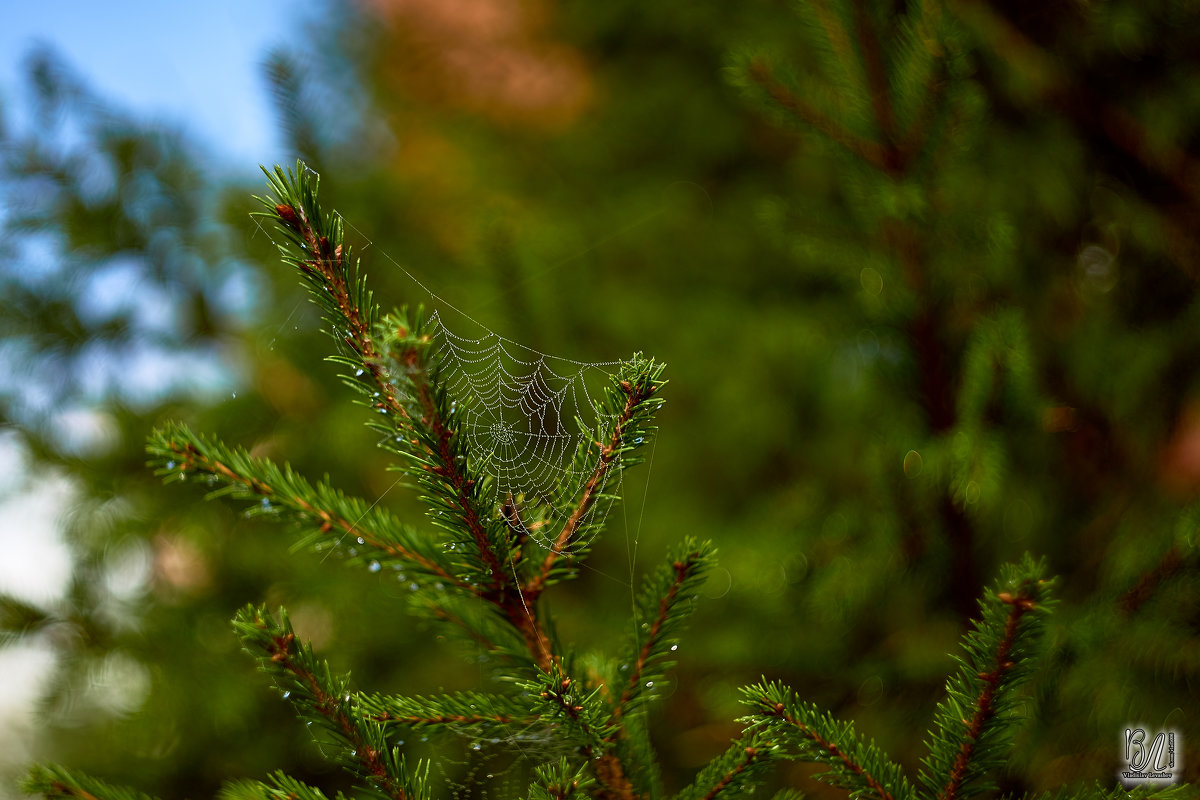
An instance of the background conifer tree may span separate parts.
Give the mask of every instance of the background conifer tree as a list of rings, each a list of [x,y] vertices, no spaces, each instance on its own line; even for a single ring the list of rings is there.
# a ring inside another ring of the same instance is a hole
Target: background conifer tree
[[[873,738],[911,775],[918,774],[924,732],[961,636],[998,564],[1044,554],[1062,600],[1049,624],[1045,674],[1021,707],[1032,716],[998,778],[1004,790],[1044,790],[1112,777],[1118,731],[1134,718],[1181,730],[1190,770],[1197,734],[1186,707],[1196,668],[1195,470],[1189,455],[1196,431],[1194,243],[1195,30],[1186,6],[1124,2],[1039,9],[1018,3],[654,5],[617,2],[515,14],[503,35],[483,36],[405,7],[335,8],[306,34],[302,55],[280,51],[270,64],[283,121],[372,249],[437,269],[429,283],[491,326],[540,349],[604,355],[649,346],[670,364],[673,381],[644,514],[630,516],[642,564],[665,552],[682,528],[723,547],[697,611],[674,692],[650,724],[669,786],[684,786],[740,732],[741,688],[765,673]],[[368,434],[341,407],[336,380],[313,363],[315,318],[274,270],[250,278],[271,297],[244,323],[218,317],[215,338],[244,365],[238,385],[186,408],[179,395],[146,405],[114,403],[121,444],[103,459],[65,454],[5,390],[5,419],[32,448],[32,459],[83,477],[95,507],[74,517],[83,559],[67,603],[12,605],[11,628],[71,656],[40,736],[54,759],[166,796],[210,794],[221,775],[262,775],[273,767],[317,785],[322,761],[281,704],[254,688],[224,628],[229,612],[252,599],[288,605],[326,657],[366,686],[473,686],[479,676],[450,671],[458,656],[411,627],[350,622],[389,618],[391,603],[360,580],[301,557],[282,559],[261,518],[241,519],[224,504],[200,504],[189,484],[159,489],[141,467],[141,439],[154,420],[181,418],[374,500],[387,489]],[[170,229],[228,249],[243,267],[270,260],[266,236],[209,237],[185,192],[138,193],[149,167],[113,170],[123,181],[110,206],[94,206],[82,158],[26,158],[6,128],[6,187],[25,204],[49,196],[11,178],[14,170],[79,202],[49,203],[42,219],[86,268],[93,244],[113,237],[108,215],[184,209]],[[560,607],[564,628],[595,639],[621,627],[632,595],[628,554],[621,536],[598,540],[586,572]],[[57,324],[81,294],[65,281],[29,294],[23,314],[3,314],[8,355],[36,331],[56,343],[86,338],[86,326]],[[538,104],[496,91],[495,66],[526,59],[567,89]],[[146,590],[110,613],[122,551],[155,565]],[[95,703],[95,675],[145,676],[127,708]],[[407,278],[388,267],[371,273],[382,297],[406,297]],[[215,215],[242,232],[247,190],[237,189]],[[70,372],[18,359],[19,386]],[[6,216],[3,247],[21,243],[30,232]],[[25,277],[23,259],[4,259],[6,287]],[[406,519],[418,511],[393,491],[382,501]],[[159,131],[130,130],[130,141],[163,143]],[[227,256],[196,249],[209,271]],[[101,146],[95,163],[125,163]],[[165,275],[190,262],[167,258]],[[393,658],[421,646],[422,659]],[[54,94],[68,108],[79,93]]]
[[[569,469],[561,477],[565,494],[510,491],[502,498],[492,493],[491,455],[472,450],[469,409],[486,401],[468,381],[455,393],[448,388],[453,347],[422,310],[381,317],[338,215],[323,210],[317,199],[318,178],[298,163],[296,173],[268,173],[273,196],[261,201],[282,233],[280,250],[307,285],[340,352],[332,359],[353,371],[342,378],[364,396],[360,404],[386,420],[368,422],[424,495],[431,531],[415,530],[364,500],[345,496],[326,481],[314,485],[290,469],[171,424],[152,433],[147,447],[158,473],[170,481],[200,480],[210,496],[253,501],[252,510],[290,522],[304,533],[302,545],[340,555],[374,573],[389,569],[413,574],[411,607],[500,661],[492,678],[498,690],[415,696],[358,691],[297,635],[285,612],[252,605],[239,611],[232,624],[239,640],[325,748],[326,757],[352,776],[356,792],[396,800],[432,797],[429,761],[413,761],[405,742],[418,732],[470,741],[469,755],[482,751],[481,736],[489,736],[505,769],[534,781],[515,796],[631,799],[667,796],[644,717],[645,706],[662,695],[686,619],[714,559],[711,545],[685,539],[661,568],[647,575],[621,662],[596,651],[562,648],[543,592],[576,575],[589,550],[589,535],[603,524],[589,513],[614,500],[605,477],[635,464],[654,436],[654,414],[662,404],[663,366],[638,354],[617,368],[595,426],[586,421],[573,462],[588,465],[577,481]],[[747,731],[673,797],[710,799],[751,793],[778,760],[792,758],[828,767],[816,776],[857,796],[955,799],[995,788],[993,772],[1003,765],[1022,717],[1016,691],[1037,667],[1043,618],[1052,605],[1043,566],[1028,559],[1003,571],[994,590],[980,602],[981,617],[966,639],[960,671],[950,679],[930,733],[918,788],[871,742],[776,681],[743,688]],[[24,790],[51,798],[123,800],[145,796],[57,767],[38,767],[24,780]],[[327,797],[322,790],[277,771],[264,782],[240,779],[221,790],[225,798]],[[1195,797],[1194,786],[1109,788],[1099,785],[1061,791],[1065,797]],[[560,530],[541,534],[562,497],[571,498]],[[547,457],[540,447],[529,451],[535,460]]]

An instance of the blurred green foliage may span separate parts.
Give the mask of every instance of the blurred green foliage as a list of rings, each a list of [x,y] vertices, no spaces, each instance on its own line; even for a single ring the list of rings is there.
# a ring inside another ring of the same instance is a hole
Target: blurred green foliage
[[[323,195],[346,217],[383,305],[428,301],[406,272],[494,330],[545,352],[595,360],[643,349],[669,364],[670,393],[652,462],[627,478],[623,510],[614,513],[585,578],[557,600],[559,629],[581,643],[614,640],[631,603],[630,576],[686,534],[717,541],[721,562],[680,659],[678,688],[653,726],[674,787],[736,734],[737,688],[766,674],[856,725],[911,769],[975,597],[1002,564],[1029,552],[1048,558],[1064,599],[1051,626],[1052,652],[1002,789],[1041,789],[1114,774],[1121,728],[1132,721],[1179,729],[1194,781],[1200,617],[1193,501],[1200,479],[1196,354],[1200,351],[1197,135],[1199,24],[1189,3],[823,3],[379,3],[335,5],[267,61],[281,120],[296,151],[323,174]],[[397,587],[287,551],[288,535],[180,486],[163,487],[142,467],[144,435],[157,420],[178,419],[414,515],[413,499],[378,478],[386,461],[327,363],[315,313],[247,216],[253,187],[219,182],[203,155],[170,131],[137,125],[101,103],[48,54],[31,59],[36,133],[4,128],[0,415],[39,473],[71,475],[81,496],[67,523],[75,574],[61,600],[4,614],[61,659],[31,738],[33,754],[167,797],[210,795],[221,780],[276,769],[320,784],[313,746],[236,650],[227,619],[246,602],[287,603],[298,631],[360,685],[413,692],[472,686],[490,674],[397,613]],[[833,19],[855,40],[857,7],[881,37],[899,128],[937,109],[902,165],[879,169],[771,98],[752,68],[768,64],[773,81],[859,139],[882,142],[864,73],[830,68],[840,59]],[[68,436],[66,411],[95,413],[104,436]],[[933,46],[932,60],[898,46]]]

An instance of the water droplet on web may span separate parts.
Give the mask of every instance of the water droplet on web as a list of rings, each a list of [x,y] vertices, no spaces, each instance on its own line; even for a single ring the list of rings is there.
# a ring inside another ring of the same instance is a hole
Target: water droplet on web
[[[407,581],[407,576],[403,573],[398,573],[397,578],[400,582],[404,582]]]
[[[624,672],[628,671],[629,667],[629,665],[627,664],[623,664],[619,666],[619,671]]]
[[[368,567],[369,571],[374,573],[381,571],[381,566],[380,562],[376,561],[371,561]]]
[[[644,441],[644,437],[637,437],[633,440],[635,444],[640,444]]]
[[[235,399],[237,398],[237,394],[236,392],[232,392],[231,395],[231,397]]]
[[[357,548],[351,547],[347,549],[348,556],[352,557],[357,556]]]
[[[419,585],[415,582],[413,582],[409,584],[409,589],[414,592],[418,591],[419,587]]]
[[[290,691],[284,691],[282,695],[283,699],[287,699],[290,697],[291,693]]]
[[[365,544],[365,540],[363,537],[359,536],[356,540],[357,540],[358,544],[363,545]]]
[[[364,369],[360,368],[357,368],[355,372],[355,376],[357,377],[361,377],[364,373]]]
[[[170,470],[175,468],[175,463],[174,461],[170,461],[166,463],[166,468]]]
[[[422,742],[427,742],[428,740],[428,736],[422,736],[421,739]]]
[[[678,649],[678,644],[674,644],[676,645],[672,645],[670,648],[671,651],[677,651]]]
[[[646,685],[647,688],[652,688],[655,682],[651,681],[647,681],[645,685]]]
[[[481,748],[481,744],[477,742],[473,742],[471,746],[471,749],[475,751],[479,751],[483,748]]]
[[[263,498],[260,503],[261,507],[264,511],[271,508],[270,502],[267,498]]]

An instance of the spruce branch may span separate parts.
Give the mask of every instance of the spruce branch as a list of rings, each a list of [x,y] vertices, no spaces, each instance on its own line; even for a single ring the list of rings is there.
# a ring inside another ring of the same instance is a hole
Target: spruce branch
[[[1043,578],[1044,565],[1027,557],[1020,565],[1006,565],[992,595],[980,601],[981,617],[964,640],[965,655],[959,659],[960,669],[947,681],[947,696],[939,705],[919,783],[928,794],[942,800],[962,800],[993,787],[984,780],[987,772],[1004,763],[1006,750],[1013,734],[1017,703],[1016,690],[1031,674],[1042,633],[1042,620],[1052,602],[1048,594],[1049,582]]]
[[[846,29],[827,0],[813,0],[809,6],[816,16],[825,38],[831,48],[841,73],[841,80],[849,83],[854,81],[857,76],[859,65],[855,47]]]
[[[534,706],[543,717],[559,723],[564,735],[577,746],[590,762],[608,753],[612,729],[602,697],[602,687],[591,688],[570,675],[563,664],[555,662],[550,670],[540,673],[537,680],[522,682],[521,687],[533,698]]]
[[[277,166],[273,172],[263,169],[273,194],[271,198],[255,197],[267,210],[253,215],[266,220],[283,236],[277,246],[284,261],[298,270],[317,305],[323,309],[330,334],[345,351],[362,380],[372,383],[380,394],[379,407],[400,414],[404,413],[397,392],[383,366],[380,351],[373,338],[379,309],[374,303],[359,262],[344,240],[344,224],[339,214],[327,214],[317,201],[320,177],[298,160],[294,172]]]
[[[1154,134],[1152,129],[1132,113],[1110,102],[1085,83],[1074,79],[1063,70],[1056,54],[1049,52],[989,4],[978,0],[956,0],[947,6],[1008,68],[1019,74],[1026,84],[1030,95],[1051,103],[1082,130],[1099,134],[1136,161],[1156,178],[1170,185],[1193,207],[1200,205],[1200,163],[1185,148]],[[1172,227],[1179,225],[1180,220],[1175,216],[1170,221]]]
[[[653,697],[647,690],[663,682],[666,674],[674,665],[674,653],[678,650],[679,638],[686,620],[694,608],[696,594],[715,563],[715,548],[709,543],[688,539],[683,542],[674,555],[647,578],[637,603],[638,612],[637,619],[644,620],[636,627],[628,658],[629,677],[612,711],[612,723],[617,723],[647,697]]]
[[[170,482],[196,478],[214,488],[209,497],[229,495],[237,499],[258,501],[252,512],[273,514],[308,530],[298,544],[318,550],[338,549],[374,571],[385,565],[409,570],[468,592],[471,588],[451,571],[443,554],[385,510],[358,498],[348,497],[324,482],[314,486],[287,465],[280,467],[268,460],[252,457],[242,448],[232,448],[193,432],[181,423],[171,423],[152,432],[147,447],[155,473]]]
[[[270,774],[267,781],[241,780],[228,783],[222,787],[217,796],[219,800],[328,800],[327,795],[317,788],[290,777],[278,771]],[[348,800],[340,791],[334,800]]]
[[[889,168],[885,149],[879,143],[860,136],[834,121],[806,103],[789,88],[775,77],[769,64],[761,58],[752,61],[747,68],[747,76],[780,107],[789,112],[800,122],[816,130],[881,171],[888,172]]]
[[[559,558],[570,551],[587,524],[588,513],[602,498],[602,489],[610,472],[625,469],[639,462],[631,453],[649,444],[655,431],[651,421],[664,402],[659,393],[666,382],[660,378],[666,365],[636,353],[630,361],[624,363],[606,395],[606,401],[617,418],[607,441],[594,443],[599,449],[599,459],[588,477],[566,522],[550,547],[537,573],[529,580],[524,589],[527,602],[535,601],[551,581]]]
[[[438,390],[431,379],[438,365],[430,363],[432,337],[427,333],[420,311],[412,322],[403,314],[388,317],[378,326],[379,312],[366,285],[366,277],[344,240],[344,225],[339,214],[326,214],[318,201],[319,177],[298,162],[295,173],[278,167],[273,173],[264,169],[274,196],[268,199],[257,198],[268,210],[257,215],[272,221],[284,237],[278,246],[284,261],[298,268],[316,303],[323,308],[333,336],[348,351],[334,360],[355,370],[355,376],[346,380],[371,398],[367,403],[393,419],[396,435],[384,441],[406,444],[417,438],[417,451],[400,448],[401,453],[412,453],[418,462],[419,473],[439,476],[446,485],[443,492],[451,507],[458,509],[488,569],[491,592],[502,596],[508,584],[501,538],[487,528],[487,513],[474,486],[477,481],[463,472],[461,446],[451,425],[444,392]]]
[[[781,755],[778,746],[753,734],[748,734],[741,739],[735,741],[727,751],[713,760],[703,768],[690,785],[674,796],[673,800],[711,800],[737,797],[751,793],[761,781],[765,773]]]
[[[60,766],[52,765],[40,765],[32,768],[20,783],[21,790],[26,793],[41,795],[49,800],[156,800],[158,799],[125,787],[116,786],[88,776],[76,774]]]
[[[539,724],[539,717],[531,711],[531,702],[512,697],[470,692],[426,697],[406,697],[375,694],[358,696],[357,703],[363,714],[389,727],[421,728],[430,727],[444,727],[457,733],[477,735],[493,731],[501,732],[507,735],[513,727],[531,727]]]
[[[497,608],[521,636],[535,666],[547,670],[554,658],[553,646],[534,608],[535,597],[527,597],[520,586],[516,566],[516,535],[506,520],[486,506],[487,479],[474,473],[464,437],[458,435],[460,411],[437,380],[441,367],[420,311],[412,321],[404,313],[387,317],[380,326],[380,338],[384,345],[386,372],[396,376],[394,388],[404,414],[393,416],[394,435],[386,438],[388,449],[404,458],[429,506],[432,523],[453,537],[448,545],[456,573],[475,588],[476,594]]]
[[[850,4],[858,43],[861,52],[866,81],[877,128],[884,143],[883,153],[889,174],[897,174],[903,171],[903,165],[898,162],[900,154],[895,146],[896,134],[896,120],[891,98],[891,88],[882,47],[864,0],[851,0]]]
[[[899,765],[893,763],[870,741],[865,741],[855,732],[853,723],[840,722],[810,703],[801,702],[792,689],[778,682],[764,682],[743,689],[744,702],[754,710],[753,714],[742,719],[755,730],[792,749],[798,759],[828,766],[830,771],[819,774],[817,778],[848,791],[852,798],[874,797],[878,800],[906,800],[915,796]]]
[[[587,765],[572,766],[564,756],[557,761],[542,765],[535,769],[535,782],[530,786],[529,800],[568,800],[572,798],[589,796],[587,790],[595,784],[595,779],[587,773]]]
[[[509,587],[501,539],[484,521],[489,517],[473,487],[477,481],[462,471],[461,446],[450,423],[444,393],[435,388],[431,379],[437,364],[430,364],[430,338],[420,312],[412,323],[402,314],[388,318],[378,325],[379,312],[366,285],[366,278],[344,241],[344,226],[340,215],[327,215],[318,201],[319,177],[298,162],[295,172],[277,167],[273,173],[265,170],[274,197],[258,199],[268,210],[257,214],[271,221],[284,236],[278,246],[283,260],[299,270],[315,301],[323,309],[331,333],[348,354],[333,359],[356,371],[347,381],[369,397],[368,404],[393,419],[394,435],[384,441],[408,444],[416,437],[416,452],[401,447],[400,452],[415,454],[420,474],[441,477],[450,507],[458,509],[488,570],[489,590],[502,603]],[[539,649],[546,649],[541,637],[535,637]]]
[[[555,723],[562,736],[577,747],[598,784],[596,796],[602,800],[634,800],[635,790],[626,774],[622,760],[613,747],[614,731],[604,700],[604,686],[590,687],[572,676],[568,665],[556,661],[550,670],[541,672],[537,680],[523,682],[519,684],[534,701],[534,706],[541,717]]]
[[[513,590],[511,577],[505,566],[509,559],[512,540],[506,526],[494,518],[481,493],[480,477],[468,474],[469,455],[463,438],[458,435],[458,415],[445,390],[438,386],[436,379],[440,366],[423,316],[419,312],[412,321],[404,313],[387,317],[380,328],[385,347],[387,372],[395,376],[403,417],[396,420],[396,440],[388,448],[405,458],[426,494],[424,498],[431,506],[434,524],[455,536],[468,532],[467,547],[459,550],[460,557],[471,553],[476,559],[462,566],[476,573],[484,587],[481,594],[503,604]]]
[[[337,746],[341,764],[364,781],[367,787],[391,800],[417,800],[428,797],[427,764],[420,764],[411,771],[398,747],[388,746],[383,724],[362,713],[349,689],[349,676],[334,676],[326,662],[316,659],[309,645],[297,639],[285,612],[281,609],[279,621],[274,620],[264,607],[246,606],[234,618],[234,628],[245,649],[257,659],[261,670],[269,674],[301,718],[325,731]]]
[[[1176,544],[1168,549],[1154,566],[1140,575],[1138,579],[1119,599],[1118,606],[1122,614],[1129,616],[1136,614],[1145,603],[1149,601],[1163,584],[1168,581],[1185,566],[1184,554]]]

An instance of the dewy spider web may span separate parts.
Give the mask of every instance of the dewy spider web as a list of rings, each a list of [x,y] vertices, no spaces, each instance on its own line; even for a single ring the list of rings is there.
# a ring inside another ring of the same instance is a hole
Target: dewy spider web
[[[617,417],[595,398],[600,380],[606,381],[619,362],[586,363],[550,356],[519,344],[485,328],[485,336],[467,339],[449,329],[438,310],[429,317],[441,383],[446,387],[459,417],[458,434],[464,436],[476,469],[491,477],[489,500],[525,533],[549,547],[574,510],[579,494],[600,463],[602,445],[611,435]],[[603,495],[611,492],[620,469],[605,469],[598,488]],[[593,504],[588,514],[608,504]],[[581,528],[593,520],[583,518]]]
[[[550,549],[574,512],[582,489],[593,476],[599,474],[598,497],[615,494],[622,470],[616,462],[598,472],[603,447],[612,434],[618,415],[601,401],[603,389],[620,367],[620,361],[586,362],[546,354],[502,336],[433,292],[417,277],[382,250],[375,251],[406,276],[439,307],[428,316],[428,329],[434,340],[439,382],[444,386],[458,415],[457,433],[465,438],[473,466],[491,479],[484,488],[488,502],[524,534]],[[592,503],[574,525],[578,532],[596,531],[612,503]],[[483,335],[472,338],[448,328],[442,310],[455,313]],[[587,542],[578,536],[564,545],[571,550]],[[363,233],[342,217],[342,224],[362,237]]]

